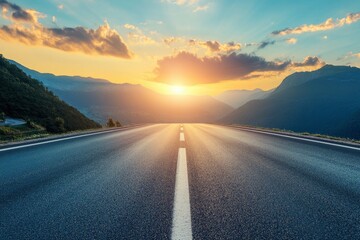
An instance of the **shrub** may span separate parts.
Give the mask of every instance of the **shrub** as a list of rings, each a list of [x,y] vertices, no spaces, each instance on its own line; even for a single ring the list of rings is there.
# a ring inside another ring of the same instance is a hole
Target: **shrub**
[[[113,119],[110,117],[107,122],[106,126],[112,128],[110,127],[115,127],[116,125]]]

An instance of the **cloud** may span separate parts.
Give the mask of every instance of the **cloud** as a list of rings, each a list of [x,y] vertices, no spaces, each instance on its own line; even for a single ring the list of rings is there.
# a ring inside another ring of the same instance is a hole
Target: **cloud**
[[[277,42],[273,40],[271,41],[265,41],[261,42],[257,48],[258,50],[263,49],[266,47],[270,45],[273,45]]]
[[[197,12],[204,11],[208,10],[209,6],[210,5],[204,5],[202,6],[197,6],[193,11],[195,14]]]
[[[295,67],[304,67],[317,66],[321,66],[325,64],[325,63],[321,61],[318,57],[311,56],[307,56],[304,60],[303,62],[296,63],[292,63],[292,66]]]
[[[129,50],[116,30],[110,28],[109,24],[107,22],[95,29],[89,29],[82,27],[77,27],[73,28],[69,27],[61,28],[47,28],[38,22],[38,18],[41,14],[33,10],[25,10],[18,6],[10,3],[5,0],[0,0],[0,6],[11,11],[11,20],[17,24],[0,26],[0,38],[10,41],[18,41],[30,45],[36,45],[45,46],[65,51],[74,52],[81,52],[93,55],[105,55],[129,59],[134,54]],[[56,22],[56,17],[53,17],[51,21]]]
[[[289,38],[285,40],[287,42],[285,43],[292,44],[296,44],[297,43],[297,39],[295,38]]]
[[[181,52],[177,54],[178,55],[165,57],[157,61],[157,66],[154,71],[156,77],[152,80],[168,84],[192,85],[214,83],[222,81],[249,78],[250,73],[267,72],[281,72],[290,67],[297,67],[314,66],[323,63],[316,57],[308,57],[302,62],[298,63],[290,61],[267,61],[263,58],[258,56],[246,54],[239,54],[233,53],[224,55],[220,55],[212,57],[199,57],[193,54],[186,52]]]
[[[42,43],[47,46],[60,49],[66,51],[80,51],[89,54],[105,55],[124,58],[131,58],[132,54],[122,40],[119,34],[115,30],[111,29],[108,23],[104,23],[104,24],[95,30],[91,29],[87,29],[82,27],[70,28],[56,28],[44,29],[43,34],[49,34],[46,37],[42,36]]]
[[[324,22],[316,25],[312,24],[308,25],[305,24],[294,28],[286,28],[281,30],[273,31],[272,34],[275,35],[282,35],[297,34],[301,34],[307,32],[314,32],[330,30],[336,28],[344,26],[346,24],[348,25],[357,22],[360,18],[360,12],[356,13],[352,13],[343,18],[334,20],[333,18],[329,18]]]
[[[56,23],[56,20],[57,22],[56,16],[52,16],[52,22],[55,23]]]
[[[346,59],[353,58],[359,58],[360,60],[360,52],[358,53],[348,52],[348,53],[342,56],[337,58],[337,61],[348,60]]]
[[[0,29],[0,37],[6,40],[16,40],[29,45],[40,45],[71,52],[75,52],[75,51],[93,55],[104,55],[130,59],[132,57],[132,53],[128,49],[116,31],[111,29],[109,25],[106,23],[95,30],[83,28],[84,27],[68,28],[54,28],[34,27],[30,29],[22,26],[2,26]]]
[[[124,27],[125,29],[129,30],[128,37],[128,39],[130,39],[132,44],[138,44],[142,45],[153,44],[156,42],[153,39],[145,35],[141,29],[134,25],[130,24],[125,24]]]
[[[185,39],[178,37],[167,37],[163,39],[163,42],[167,45],[169,46],[173,44],[179,42],[181,42]]]
[[[198,2],[200,0],[162,0],[162,2],[173,3],[171,4],[182,5],[192,5]]]
[[[23,9],[19,6],[15,4],[9,2],[5,0],[0,0],[0,7],[2,7],[3,11],[2,10],[4,19],[5,18],[15,21],[25,22],[36,23],[38,22],[38,18],[43,16],[41,14],[34,10],[29,9],[25,10]],[[9,17],[5,15],[4,14],[9,13],[7,12],[11,12],[11,16]]]
[[[185,47],[187,50],[189,46],[192,47],[204,49],[208,50],[211,53],[225,52],[229,52],[236,51],[241,49],[241,45],[242,44],[233,42],[223,43],[220,42],[215,40],[213,41],[209,40],[207,41],[192,39],[187,39],[183,37],[167,37],[163,39],[163,41],[166,45],[171,46],[177,44],[178,48],[180,46],[178,45]]]
[[[200,41],[192,39],[191,40],[190,38],[189,43],[191,46],[199,46],[204,47],[210,51],[211,52],[229,52],[239,50],[241,49],[241,45],[238,43],[233,42],[225,43],[223,44],[217,41]]]
[[[59,7],[57,8],[61,10],[64,9],[64,5],[62,4],[60,4],[56,7]]]
[[[289,44],[295,44],[297,43],[297,39],[295,38],[287,38],[289,39],[272,40],[265,40],[261,42],[257,43],[248,43],[244,44],[244,47],[256,47],[256,51],[255,52],[268,47],[277,43],[281,42],[285,42]]]
[[[130,59],[132,54],[124,43],[119,35],[116,31],[111,29],[109,25],[106,23],[95,30],[83,28],[84,27],[68,28],[52,28],[36,27],[28,28],[21,26],[2,26],[0,29],[0,38],[7,40],[15,40],[30,45],[41,45],[65,51],[74,52],[75,51],[93,55],[104,55]]]
[[[137,30],[139,29],[135,26],[130,24],[124,24],[124,28],[132,30]]]

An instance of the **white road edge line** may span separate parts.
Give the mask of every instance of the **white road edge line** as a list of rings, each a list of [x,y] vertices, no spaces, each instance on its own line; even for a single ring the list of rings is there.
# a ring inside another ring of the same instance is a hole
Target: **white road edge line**
[[[183,132],[181,132],[180,135],[180,141],[184,142],[185,141],[185,137]]]
[[[178,155],[177,165],[175,186],[174,203],[173,210],[172,229],[171,240],[185,240],[192,239],[191,213],[190,206],[190,195],[189,190],[188,175],[186,153],[186,148],[179,148]]]
[[[349,146],[340,144],[333,143],[322,141],[310,139],[299,137],[292,136],[280,134],[267,132],[254,130],[251,129],[237,128],[246,131],[260,133],[270,135],[279,136],[281,137],[288,138],[305,141],[317,143],[322,144],[339,147],[355,150],[359,150],[360,152],[360,148],[356,147]]]
[[[34,146],[46,144],[50,143],[63,141],[73,139],[85,137],[95,135],[101,134],[115,132],[120,130],[118,129],[115,130],[105,131],[93,133],[79,135],[57,139],[46,141],[41,142],[33,143],[22,145],[6,148],[0,149],[0,153],[1,152],[18,149]]]

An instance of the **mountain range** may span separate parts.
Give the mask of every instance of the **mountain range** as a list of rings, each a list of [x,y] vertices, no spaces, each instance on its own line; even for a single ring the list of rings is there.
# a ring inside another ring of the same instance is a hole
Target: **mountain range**
[[[214,98],[231,106],[236,109],[240,107],[246,103],[252,100],[259,99],[263,99],[270,95],[273,90],[265,91],[264,91],[260,89],[256,89],[252,90],[229,90],[222,93],[216,96],[214,96]]]
[[[48,132],[62,132],[102,127],[99,124],[81,114],[78,110],[70,106],[60,99],[50,91],[43,86],[38,80],[31,78],[13,64],[9,63],[6,59],[0,56],[0,113],[3,113],[8,116],[23,119],[29,122],[33,122],[42,126],[45,127]]]
[[[231,124],[240,124],[290,130],[298,132],[306,132],[360,139],[360,69],[355,67],[325,65],[324,67],[312,72],[301,72],[295,73],[285,78],[281,84],[267,97],[263,99],[252,100],[237,109],[221,120],[221,122]]]
[[[109,116],[126,123],[185,122],[215,122],[229,124],[238,124],[290,130],[297,132],[306,132],[360,139],[360,69],[355,67],[326,65],[316,71],[308,72],[297,72],[286,77],[278,87],[269,91],[264,91],[259,89],[251,90],[237,90],[227,91],[214,97],[203,96],[164,95],[152,91],[140,85],[126,84],[115,84],[106,80],[73,76],[56,76],[52,74],[41,73],[27,68],[17,63],[13,62],[27,74],[41,81],[49,89],[66,102],[75,107],[87,116],[100,122],[104,123]]]
[[[16,62],[11,61],[30,76],[39,80],[50,90],[60,97],[64,101],[80,110],[85,115],[101,123],[105,123],[108,117],[116,118],[123,123],[151,123],[174,122],[213,122],[225,116],[233,110],[232,107],[209,96],[193,96],[163,95],[150,90],[140,85],[128,84],[117,84],[101,79],[87,78],[75,76],[56,76],[52,74],[38,72],[30,69]]]

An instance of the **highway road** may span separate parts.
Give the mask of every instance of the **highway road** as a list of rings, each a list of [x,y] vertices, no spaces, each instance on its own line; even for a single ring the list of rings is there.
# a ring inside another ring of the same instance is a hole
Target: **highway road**
[[[202,124],[157,124],[88,136],[0,150],[0,239],[238,239],[360,239],[360,149],[315,142],[254,132],[222,126]]]

